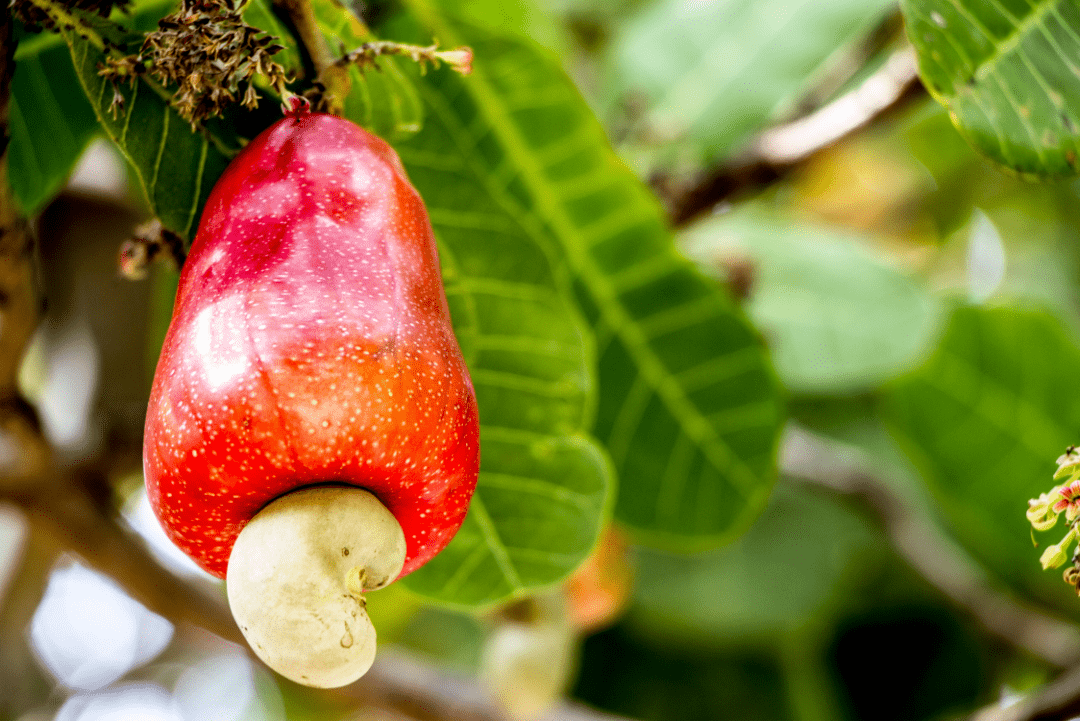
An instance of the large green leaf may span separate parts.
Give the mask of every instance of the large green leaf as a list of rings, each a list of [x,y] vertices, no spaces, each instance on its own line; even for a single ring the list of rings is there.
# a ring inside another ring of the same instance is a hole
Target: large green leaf
[[[12,82],[9,124],[8,179],[14,195],[26,216],[36,215],[59,191],[88,142],[98,130],[96,118],[92,109],[81,93],[70,91],[78,84],[66,48],[62,42],[49,35],[27,37],[21,42],[16,58],[16,71]]]
[[[865,30],[890,4],[885,0],[719,0],[708,2],[689,0],[666,0],[649,4],[623,28],[610,47],[611,95],[634,101],[634,106],[643,110],[639,120],[648,137],[689,141],[703,158],[729,154],[786,102],[790,103],[831,54]]]
[[[695,556],[675,555],[644,549],[637,553],[638,581],[629,620],[642,634],[676,639],[696,645],[719,645],[752,641],[775,644],[783,635],[799,631],[828,609],[874,555],[880,560],[885,540],[873,532],[868,522],[830,497],[800,487],[781,483],[764,513],[744,536],[726,547]]]
[[[914,366],[930,349],[939,325],[940,305],[921,283],[875,258],[860,240],[835,229],[785,222],[753,207],[702,222],[683,234],[690,253],[705,267],[718,268],[728,257],[744,257],[753,263],[753,286],[747,309],[752,319],[760,325],[769,340],[780,377],[792,392],[811,394],[861,393]]]
[[[613,456],[620,478],[618,518],[659,540],[705,545],[718,542],[748,524],[765,503],[775,471],[775,452],[783,413],[778,386],[759,337],[724,292],[678,254],[655,199],[612,154],[600,126],[552,55],[519,37],[499,36],[443,17],[422,2],[409,3],[431,35],[450,45],[471,44],[476,56],[473,75],[464,80],[441,73],[422,86],[429,113],[447,127],[466,161],[500,197],[504,211],[572,272],[579,300],[599,338],[600,395],[594,428]],[[461,171],[440,157],[408,153],[405,162],[442,168],[464,208],[477,190],[455,180]],[[492,246],[483,230],[502,223],[486,214],[458,214],[457,222],[474,226],[474,242]],[[387,33],[399,38],[406,27]]]
[[[1078,610],[1075,591],[1062,582],[1060,573],[1040,570],[1039,550],[1031,547],[1031,528],[1024,515],[1028,500],[1051,488],[1056,456],[1080,438],[1080,394],[1074,381],[1080,364],[1080,348],[1058,319],[1044,312],[966,307],[956,310],[936,353],[925,366],[893,384],[882,411],[892,430],[923,472],[940,501],[957,536],[973,554],[1000,577],[1043,599],[1054,600],[1075,614]],[[1036,537],[1041,545],[1057,542],[1064,531],[1055,530]]]
[[[443,69],[417,81],[429,110],[421,133],[396,146],[413,182],[425,200],[439,242],[445,282],[455,327],[477,392],[481,424],[482,469],[466,522],[449,547],[404,581],[411,590],[457,605],[483,604],[553,583],[568,575],[591,551],[608,512],[614,483],[609,462],[597,444],[585,435],[595,394],[590,342],[568,296],[567,283],[545,251],[546,233],[541,222],[497,176],[497,165],[513,168],[515,159],[509,155],[491,156],[476,153],[469,118],[483,118],[482,109],[462,88],[470,83]]]
[[[1003,2],[996,0],[902,0],[909,35],[918,52],[921,77],[932,94],[948,108],[955,124],[974,146],[998,162],[1021,173],[1048,176],[1074,175],[1080,168],[1076,157],[1080,147],[1080,26],[1080,6],[1072,0],[1031,0]]]

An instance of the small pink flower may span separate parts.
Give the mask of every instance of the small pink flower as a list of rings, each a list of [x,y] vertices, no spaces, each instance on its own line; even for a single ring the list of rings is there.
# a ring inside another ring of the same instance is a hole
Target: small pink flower
[[[1059,491],[1060,499],[1055,502],[1052,508],[1055,513],[1060,513],[1065,510],[1067,520],[1072,521],[1080,514],[1080,479],[1064,486]]]
[[[473,52],[470,47],[464,46],[449,50],[436,52],[435,56],[452,67],[456,71],[463,75],[469,75],[472,71]]]

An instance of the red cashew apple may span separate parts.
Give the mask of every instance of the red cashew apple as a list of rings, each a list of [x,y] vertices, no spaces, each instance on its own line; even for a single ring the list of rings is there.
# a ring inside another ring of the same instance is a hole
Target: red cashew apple
[[[170,538],[208,572],[226,578],[232,612],[255,651],[275,670],[303,684],[340,686],[365,673],[374,656],[374,636],[360,596],[422,566],[447,544],[463,521],[479,470],[478,419],[474,392],[452,329],[432,229],[422,202],[391,147],[347,120],[310,111],[294,98],[285,117],[253,140],[230,164],[210,194],[180,282],[172,319],[156,369],[145,427],[144,468],[150,502]]]

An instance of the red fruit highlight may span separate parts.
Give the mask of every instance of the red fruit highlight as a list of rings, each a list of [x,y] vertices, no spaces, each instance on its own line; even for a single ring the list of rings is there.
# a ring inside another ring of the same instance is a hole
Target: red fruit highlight
[[[195,241],[182,271],[173,317],[156,370],[145,428],[144,467],[150,502],[171,539],[211,574],[224,578],[236,535],[255,514],[273,500],[299,487],[343,483],[369,490],[389,509],[404,531],[407,551],[402,576],[424,564],[448,543],[462,522],[476,481],[479,457],[477,408],[473,389],[450,323],[433,233],[424,206],[390,146],[346,120],[297,107],[254,140],[230,164],[208,199]]]

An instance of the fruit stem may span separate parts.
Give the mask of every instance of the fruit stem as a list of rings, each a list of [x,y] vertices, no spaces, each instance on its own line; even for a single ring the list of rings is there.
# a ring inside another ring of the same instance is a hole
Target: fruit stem
[[[310,113],[311,104],[309,100],[302,96],[288,93],[283,100],[281,108],[283,115],[294,119],[298,119]]]
[[[315,77],[324,86],[325,91],[319,105],[320,109],[339,116],[343,114],[344,100],[350,90],[351,82],[347,72],[335,66],[335,59],[318,27],[314,12],[309,0],[274,0],[274,5],[286,13],[300,41],[301,50],[309,61]]]
[[[364,584],[366,580],[366,570],[360,566],[355,566],[350,568],[346,575],[345,584],[346,588],[351,594],[359,599],[363,599],[364,588]]]

